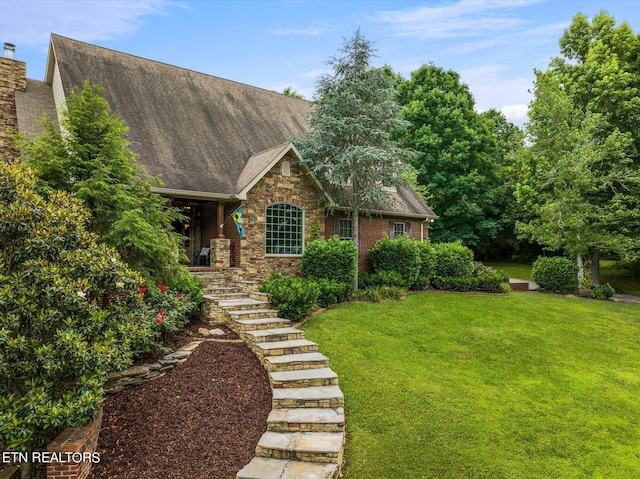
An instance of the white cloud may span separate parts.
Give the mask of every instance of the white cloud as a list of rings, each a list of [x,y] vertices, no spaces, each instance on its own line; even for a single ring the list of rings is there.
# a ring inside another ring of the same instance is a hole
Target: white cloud
[[[440,38],[467,37],[513,29],[527,23],[526,19],[508,15],[513,8],[526,6],[541,2],[539,0],[460,0],[452,4],[433,6],[422,6],[406,10],[381,11],[370,17],[371,21],[391,26],[396,35],[426,38]]]
[[[519,126],[521,126],[527,121],[528,117],[528,106],[524,104],[519,105],[506,105],[502,107],[501,111],[507,119],[509,121]]]
[[[308,27],[284,28],[274,28],[269,30],[268,32],[275,35],[312,36],[316,36],[323,35],[328,32],[334,28],[327,26],[306,26]]]
[[[47,47],[51,32],[83,41],[105,40],[130,34],[140,26],[142,17],[153,14],[163,14],[165,6],[177,4],[167,0],[138,0],[134,2],[99,0],[86,1],[60,0],[2,0],[0,27],[4,40],[29,47]]]

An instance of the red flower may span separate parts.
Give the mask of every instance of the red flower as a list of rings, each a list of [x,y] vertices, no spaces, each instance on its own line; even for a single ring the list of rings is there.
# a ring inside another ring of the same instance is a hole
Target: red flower
[[[162,317],[164,315],[165,311],[163,308],[161,308],[158,311],[158,315],[159,313]]]
[[[162,291],[165,292],[167,291],[168,287],[164,284],[163,284],[159,286]]]
[[[144,296],[145,295],[147,290],[145,289],[147,288],[141,287],[139,289],[140,293]]]
[[[182,297],[182,293],[178,292],[177,294],[176,292],[176,296],[177,298],[181,298]]]
[[[156,322],[157,324],[161,324],[165,319],[165,317],[163,316],[159,316],[161,317],[156,318]]]

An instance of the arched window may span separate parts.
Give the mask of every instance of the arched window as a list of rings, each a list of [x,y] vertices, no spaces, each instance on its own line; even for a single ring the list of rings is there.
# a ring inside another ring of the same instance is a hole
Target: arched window
[[[266,234],[265,243],[267,255],[301,255],[303,251],[304,236],[303,213],[302,209],[294,205],[286,203],[277,203],[267,207],[266,214]]]

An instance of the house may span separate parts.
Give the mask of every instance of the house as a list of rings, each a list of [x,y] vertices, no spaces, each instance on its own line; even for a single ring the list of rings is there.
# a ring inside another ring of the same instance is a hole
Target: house
[[[210,266],[242,268],[250,277],[264,279],[274,270],[293,275],[299,270],[300,257],[307,241],[314,237],[328,238],[335,234],[348,239],[351,226],[347,208],[335,202],[328,190],[309,170],[299,164],[300,154],[291,140],[307,131],[306,118],[312,107],[311,103],[277,93],[77,41],[54,34],[51,38],[44,81],[26,79],[26,64],[13,58],[12,44],[1,63],[0,102],[2,117],[0,124],[0,153],[8,162],[18,157],[7,132],[14,128],[33,136],[39,132],[38,121],[45,112],[53,119],[73,87],[81,86],[86,79],[103,86],[103,93],[113,112],[128,125],[130,146],[150,175],[161,175],[165,185],[156,190],[186,214],[188,220],[176,226],[187,238],[186,252],[192,264],[201,263],[201,248],[210,248]],[[374,208],[360,220],[360,269],[367,270],[368,250],[387,232],[391,237],[403,232],[412,238],[422,240],[428,237],[428,223],[438,217],[412,189],[389,189],[394,202]]]

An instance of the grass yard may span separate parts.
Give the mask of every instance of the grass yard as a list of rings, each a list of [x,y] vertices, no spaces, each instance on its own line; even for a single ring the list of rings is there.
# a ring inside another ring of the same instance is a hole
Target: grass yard
[[[326,311],[303,327],[307,338],[318,343],[340,377],[340,385],[345,395],[348,433],[345,479],[499,478],[586,478],[629,479],[640,475],[640,306],[530,293],[514,293],[507,295],[470,295],[420,292],[401,302],[370,304],[364,303],[344,304]]]
[[[640,278],[629,278],[629,273],[617,267],[616,262],[607,260],[601,260],[601,283],[609,283],[625,294],[640,295]],[[505,270],[510,277],[525,280],[531,280],[531,265],[518,263],[496,262],[488,262],[486,264],[495,268]]]

